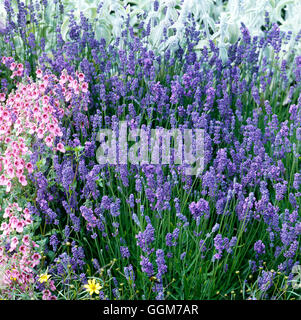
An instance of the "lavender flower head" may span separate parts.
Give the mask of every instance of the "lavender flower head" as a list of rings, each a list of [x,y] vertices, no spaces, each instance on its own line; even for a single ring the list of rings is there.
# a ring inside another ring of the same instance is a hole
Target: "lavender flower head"
[[[206,220],[208,217],[209,219],[210,210],[209,205],[207,201],[203,199],[201,199],[197,202],[193,202],[189,205],[189,209],[192,215],[195,220],[199,217],[205,215]]]

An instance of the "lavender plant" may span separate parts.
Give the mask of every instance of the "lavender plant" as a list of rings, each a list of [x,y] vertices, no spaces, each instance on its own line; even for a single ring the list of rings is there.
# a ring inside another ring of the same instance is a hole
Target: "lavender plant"
[[[229,45],[222,47],[211,39],[200,47],[203,36],[193,15],[187,13],[186,22],[180,31],[181,42],[171,50],[168,45],[170,38],[163,34],[163,53],[151,49],[152,37],[157,25],[139,20],[132,26],[130,13],[123,17],[123,29],[109,41],[102,32],[96,35],[95,25],[82,14],[78,20],[71,15],[65,41],[63,35],[66,27],[55,29],[55,40],[50,53],[43,39],[23,34],[25,73],[32,74],[38,69],[58,75],[66,72],[66,85],[70,76],[83,77],[87,83],[86,109],[81,109],[82,100],[71,90],[70,97],[74,111],[60,122],[64,152],[51,154],[41,157],[43,149],[38,143],[30,156],[34,171],[30,177],[35,193],[34,199],[29,201],[27,207],[32,217],[40,217],[42,229],[35,236],[45,238],[44,257],[40,272],[45,276],[36,281],[36,295],[48,299],[56,292],[57,299],[84,299],[91,296],[97,299],[285,299],[296,298],[300,293],[292,284],[294,267],[300,264],[300,197],[301,177],[300,173],[301,107],[300,89],[301,59],[296,52],[285,59],[282,51],[289,40],[294,49],[300,44],[300,37],[282,33],[279,26],[266,18],[263,33],[254,36],[243,22]],[[100,129],[110,129],[119,136],[119,121],[125,121],[130,129],[144,129],[151,140],[151,129],[204,129],[204,171],[198,176],[185,175],[184,167],[176,163],[100,164],[96,158],[96,151],[99,146],[97,135]],[[20,32],[20,27],[14,27],[2,36],[6,41],[1,52],[16,57],[19,51],[11,45],[14,33]]]

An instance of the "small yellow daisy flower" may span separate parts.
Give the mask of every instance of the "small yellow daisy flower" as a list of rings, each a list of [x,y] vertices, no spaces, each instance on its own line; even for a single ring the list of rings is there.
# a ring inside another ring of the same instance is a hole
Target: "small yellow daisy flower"
[[[98,291],[102,288],[100,284],[95,282],[97,281],[94,279],[92,280],[88,280],[88,284],[84,285],[84,287],[89,293],[91,295],[94,293],[99,294],[100,291]]]
[[[49,278],[52,276],[47,274],[47,273],[45,274],[41,274],[39,277],[39,282],[42,283],[46,282],[47,283],[49,279]]]

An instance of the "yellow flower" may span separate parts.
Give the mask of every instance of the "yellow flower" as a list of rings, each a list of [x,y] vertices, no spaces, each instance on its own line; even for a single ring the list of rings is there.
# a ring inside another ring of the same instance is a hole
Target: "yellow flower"
[[[91,296],[94,293],[99,294],[99,290],[102,288],[100,284],[95,282],[97,281],[94,279],[92,280],[88,280],[88,284],[84,285],[84,289],[85,287],[86,289],[89,293]]]
[[[51,276],[46,273],[47,274],[41,274],[39,277],[39,282],[41,283],[46,282],[47,284],[47,282]]]

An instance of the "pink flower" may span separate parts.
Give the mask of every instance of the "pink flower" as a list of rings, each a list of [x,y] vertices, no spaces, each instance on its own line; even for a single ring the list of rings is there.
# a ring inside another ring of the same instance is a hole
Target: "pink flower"
[[[40,254],[36,253],[34,253],[31,258],[32,258],[32,265],[35,266],[39,264],[40,262],[41,257]]]
[[[48,123],[47,126],[47,130],[52,133],[55,134],[55,128],[54,124],[50,123]]]
[[[40,85],[40,89],[43,93],[45,91],[46,87],[47,86],[43,83],[41,84]]]
[[[24,224],[24,225],[28,225],[32,223],[32,219],[30,218],[25,218],[24,222],[23,220]]]
[[[62,135],[62,132],[59,127],[56,127],[55,130],[55,135],[59,137],[62,137],[63,133]]]
[[[16,71],[16,75],[18,76],[22,76],[24,70],[22,68],[20,71],[20,69]]]
[[[56,290],[56,286],[54,285],[54,281],[52,280],[49,281],[49,286],[50,290],[55,291]]]
[[[9,193],[11,189],[12,185],[13,184],[9,181],[8,180],[6,187],[6,192]]]
[[[63,144],[62,143],[58,143],[57,146],[57,150],[63,153],[65,153],[65,149]]]
[[[19,242],[17,238],[18,237],[13,237],[11,240],[10,245],[10,249],[8,251],[10,252],[14,250],[15,250],[15,249],[17,246]]]
[[[9,221],[10,221],[10,224],[11,228],[16,228],[18,221],[17,217],[16,216],[12,216]]]
[[[8,227],[7,223],[6,222],[2,222],[1,227],[0,225],[0,230],[3,231],[7,229]]]
[[[52,147],[53,143],[53,137],[54,136],[50,135],[45,138],[45,142],[48,147]]]
[[[49,102],[49,96],[45,95],[44,97],[43,95],[43,105],[47,105]]]
[[[42,78],[42,70],[41,69],[37,69],[36,72],[37,78]]]
[[[19,221],[16,226],[16,230],[18,233],[22,233],[23,231],[23,226],[24,226],[22,221]]]
[[[19,161],[18,158],[14,163],[15,167],[19,170],[24,168],[24,166],[22,162],[23,161]]]
[[[5,186],[6,186],[7,182],[7,180],[5,176],[4,175],[3,173],[0,177],[0,185]]]
[[[30,240],[29,235],[25,235],[22,239],[22,241],[25,245],[29,246],[30,244]]]
[[[65,99],[68,103],[71,99],[72,95],[71,91],[68,91],[65,95]]]
[[[23,175],[22,174],[19,178],[19,182],[20,182],[22,186],[26,186],[27,185],[27,181],[25,176]]]
[[[23,244],[19,247],[19,251],[23,253],[24,254],[28,251],[27,247]]]
[[[77,86],[77,81],[75,80],[71,80],[71,81],[68,86],[70,88],[71,88],[75,89]]]
[[[26,164],[26,168],[29,174],[33,172],[33,166],[30,162]]]
[[[13,71],[16,67],[16,63],[12,62],[10,66],[10,70]]]
[[[37,133],[37,137],[40,139],[42,139],[44,136],[44,130],[41,128],[39,128]]]
[[[33,112],[35,115],[39,115],[40,114],[40,110],[37,106],[33,108]]]
[[[79,73],[78,76],[78,78],[80,82],[84,81],[85,77],[83,73]]]
[[[43,291],[43,294],[42,299],[45,300],[49,300],[51,298],[51,294],[50,290],[46,289]]]
[[[16,175],[18,178],[23,175],[24,170],[22,169],[17,169],[16,171]]]
[[[4,212],[3,217],[5,219],[11,216],[11,213],[10,208],[6,208]]]
[[[15,174],[14,172],[14,168],[12,167],[8,167],[10,168],[7,168],[6,172],[11,179],[14,178]]]
[[[49,115],[47,113],[43,113],[42,116],[42,120],[45,124],[46,123],[49,121]]]
[[[88,90],[88,83],[87,82],[83,82],[82,85],[81,90],[82,88],[82,92],[86,93]]]

